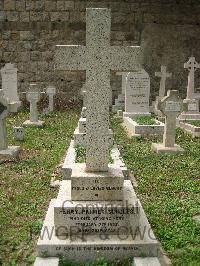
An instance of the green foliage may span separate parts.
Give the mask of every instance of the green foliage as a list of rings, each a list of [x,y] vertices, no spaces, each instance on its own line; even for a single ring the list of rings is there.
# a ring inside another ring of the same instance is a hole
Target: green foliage
[[[157,125],[158,123],[156,122],[154,117],[150,116],[139,116],[141,117],[137,117],[133,119],[133,120],[139,124],[140,125]]]
[[[86,158],[86,149],[85,147],[81,145],[77,145],[75,148],[76,155],[76,159],[75,162],[78,163],[84,163]]]
[[[0,227],[0,264],[7,265],[33,265],[34,257],[35,247],[46,211],[49,205],[50,200],[57,195],[57,190],[50,189],[50,182],[52,174],[54,174],[56,168],[60,163],[72,138],[74,130],[77,124],[79,115],[77,112],[56,112],[47,117],[42,115],[40,119],[45,121],[45,128],[25,128],[25,142],[20,142],[13,139],[13,126],[20,126],[29,116],[28,112],[23,111],[15,115],[10,116],[7,120],[8,136],[8,141],[9,145],[20,145],[22,149],[20,156],[19,161],[13,162],[8,161],[0,164]],[[56,178],[61,178],[58,173]]]
[[[122,260],[116,260],[109,262],[108,262],[103,258],[99,258],[94,262],[79,263],[75,263],[67,261],[64,257],[60,257],[59,264],[59,266],[132,266],[132,259],[126,259],[126,258]]]
[[[133,172],[138,184],[137,194],[142,202],[146,214],[158,239],[161,243],[164,249],[172,260],[173,265],[198,265],[200,254],[198,234],[198,224],[193,220],[193,216],[199,212],[200,199],[199,196],[200,191],[199,187],[200,167],[200,139],[194,139],[189,135],[184,133],[181,129],[177,128],[176,142],[185,149],[185,153],[177,155],[159,155],[151,152],[151,146],[152,142],[159,142],[163,140],[155,137],[147,138],[129,138],[120,124],[120,120],[112,118],[112,126],[118,146],[128,168]]]

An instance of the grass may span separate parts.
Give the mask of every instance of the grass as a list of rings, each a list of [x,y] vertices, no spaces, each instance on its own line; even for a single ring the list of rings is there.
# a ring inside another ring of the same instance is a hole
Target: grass
[[[72,263],[67,261],[63,258],[61,258],[59,262],[59,266],[132,266],[133,264],[132,265],[132,261],[131,259],[115,260],[111,262],[107,262],[103,259],[99,258],[96,262],[92,263],[80,263],[82,264],[78,263],[79,264],[75,263]]]
[[[9,145],[21,145],[22,151],[18,162],[12,162],[8,161],[4,164],[0,164],[0,174],[1,172],[0,184],[0,265],[10,266],[19,265],[31,265],[35,259],[35,246],[50,199],[56,196],[58,191],[50,188],[50,180],[53,173],[64,155],[72,137],[79,116],[77,112],[71,112],[65,113],[61,112],[57,112],[48,117],[41,116],[40,119],[45,119],[46,125],[43,129],[31,128],[25,129],[25,142],[14,141],[12,134],[12,126],[20,126],[28,118],[28,113],[24,112],[7,119]]]
[[[194,121],[189,121],[185,122],[188,123],[197,127],[200,127],[200,121],[198,120]]]
[[[156,125],[159,123],[157,122],[156,122],[154,117],[148,116],[139,116],[141,117],[137,117],[133,119],[133,120],[139,124],[140,125]]]
[[[22,152],[18,162],[7,162],[0,165],[0,240],[0,265],[8,266],[23,265],[32,265],[35,259],[35,245],[51,198],[55,197],[59,191],[49,188],[50,180],[53,173],[59,178],[59,173],[55,170],[63,157],[69,144],[79,117],[78,112],[57,112],[48,117],[39,117],[45,119],[46,125],[43,129],[25,128],[25,141],[21,143],[12,139],[12,125],[19,126],[27,119],[29,113],[23,112],[8,119],[8,134],[9,144],[22,146]],[[144,138],[135,138],[129,139],[120,124],[120,119],[111,119],[114,134],[122,155],[129,169],[133,171],[138,183],[137,194],[141,200],[146,213],[156,235],[175,266],[195,266],[199,265],[200,252],[198,235],[199,227],[192,217],[199,212],[199,199],[200,163],[200,141],[191,137],[178,128],[177,133],[177,143],[187,151],[182,155],[159,156],[151,152],[151,141],[159,141],[155,137],[150,139]],[[108,263],[103,260],[92,264],[82,264],[86,266],[130,266],[131,262],[127,260]],[[60,266],[70,266],[78,264],[68,263],[62,259]],[[81,150],[80,154],[85,153]]]
[[[200,204],[200,188],[199,184],[200,178],[200,141],[197,139],[193,139],[190,135],[184,134],[181,129],[177,129],[177,135],[176,142],[187,151],[181,155],[165,155],[159,156],[151,152],[151,142],[161,141],[157,138],[128,138],[125,132],[120,124],[120,120],[112,118],[112,126],[116,140],[124,160],[129,169],[133,171],[138,183],[137,193],[142,203],[148,218],[158,239],[161,243],[164,249],[172,260],[174,266],[195,266],[199,265],[200,257],[200,245],[198,236],[199,230],[199,225],[193,220],[193,216],[200,212],[199,208]]]

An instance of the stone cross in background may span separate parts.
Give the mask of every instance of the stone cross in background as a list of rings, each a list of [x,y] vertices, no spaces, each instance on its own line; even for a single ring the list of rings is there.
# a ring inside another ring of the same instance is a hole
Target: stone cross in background
[[[160,82],[159,97],[163,97],[165,96],[166,84],[166,80],[167,78],[171,78],[172,74],[173,73],[169,73],[165,70],[167,70],[167,67],[162,65],[161,68],[161,72],[155,72],[155,75],[156,77],[160,77],[161,78]]]
[[[10,112],[17,112],[18,109],[21,105],[21,101],[19,100],[18,91],[17,92],[18,88],[17,71],[17,68],[13,65],[15,64],[8,63],[1,69],[2,83],[2,88],[4,92],[5,97],[7,98],[10,105]]]
[[[7,137],[6,123],[6,119],[10,110],[10,105],[8,100],[4,95],[4,91],[2,90],[0,90],[0,159],[7,159],[7,157],[12,158],[18,157],[17,156],[19,152],[20,148],[21,147],[15,146],[8,146]]]
[[[187,68],[189,70],[188,81],[187,91],[187,95],[186,99],[191,99],[191,100],[195,98],[194,95],[195,91],[194,84],[194,74],[197,69],[200,68],[200,64],[197,63],[195,59],[195,57],[190,57],[188,62],[184,64],[184,68]]]
[[[189,71],[188,79],[187,94],[186,99],[183,101],[186,107],[184,111],[179,117],[179,121],[188,120],[200,120],[199,103],[200,95],[199,93],[195,93],[194,76],[195,71],[199,68],[200,68],[200,64],[197,63],[195,59],[195,57],[190,57],[188,62],[184,64],[184,68],[187,68]]]
[[[140,47],[110,46],[111,20],[110,10],[102,8],[96,9],[86,9],[86,46],[74,45],[58,45],[55,58],[56,62],[56,68],[60,70],[86,70],[87,105],[87,129],[86,140],[87,144],[86,149],[86,171],[93,172],[108,171],[109,153],[109,142],[108,138],[109,132],[109,105],[111,97],[110,78],[110,70],[121,71],[130,71],[135,68],[134,65],[140,52]]]
[[[36,84],[30,84],[29,92],[28,90],[26,94],[26,96],[29,103],[30,101],[30,119],[24,122],[23,125],[28,127],[29,126],[34,126],[39,127],[43,126],[44,122],[39,120],[38,119],[38,114],[37,103],[39,102],[40,98],[40,91],[38,91],[37,86]]]
[[[56,88],[53,86],[49,86],[46,88],[46,92],[49,98],[49,103],[48,110],[51,112],[55,111],[54,110],[54,97],[56,93]]]
[[[176,128],[176,119],[181,112],[183,108],[183,104],[182,100],[178,95],[178,91],[176,90],[168,90],[167,95],[160,100],[158,104],[158,109],[162,112],[165,117],[165,126],[163,138],[163,142],[162,144],[158,143],[153,143],[152,145],[152,149],[159,153],[174,153],[181,152],[185,151],[182,148],[175,144]]]

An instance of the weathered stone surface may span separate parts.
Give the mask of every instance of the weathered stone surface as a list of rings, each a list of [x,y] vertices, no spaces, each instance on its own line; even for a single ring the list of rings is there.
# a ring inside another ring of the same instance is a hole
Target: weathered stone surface
[[[57,238],[55,234],[54,219],[54,207],[57,200],[52,200],[49,207],[45,220],[41,234],[43,237],[38,239],[37,252],[38,257],[43,253],[53,256],[63,255],[70,261],[84,262],[85,261],[93,261],[97,259],[99,252],[104,258],[106,260],[120,259],[122,257],[138,257],[142,254],[144,256],[153,257],[157,256],[160,248],[160,245],[156,239],[149,224],[139,201],[138,202],[140,208],[139,229],[131,234],[124,234],[124,229],[117,235],[109,235],[109,239],[104,240],[100,233],[99,235],[83,234],[80,238],[80,234],[75,235],[76,229],[71,227],[71,232],[63,239]],[[125,181],[125,185],[129,191],[133,191],[132,186],[130,181]],[[69,194],[59,195],[59,197],[67,197],[70,202]],[[50,238],[45,231],[47,228],[50,233]],[[132,196],[135,196],[134,191]],[[64,181],[69,183],[71,181]]]
[[[122,198],[124,177],[122,172],[119,168],[115,168],[113,164],[109,166],[108,171],[104,172],[87,172],[86,165],[84,164],[76,164],[72,169],[71,179],[72,183],[71,191],[72,195],[72,200],[103,200],[121,200]]]
[[[61,183],[59,194],[54,206],[54,223],[57,231],[56,234],[58,237],[65,236],[66,238],[66,232],[69,232],[70,228],[74,228],[76,232],[75,234],[82,233],[96,234],[97,235],[102,233],[111,234],[118,234],[121,230],[121,233],[130,234],[131,231],[135,231],[139,224],[140,210],[140,206],[133,192],[133,189],[131,190],[126,186],[123,187],[123,197],[121,201],[71,201],[71,186],[68,180]],[[124,227],[126,229],[123,231]]]

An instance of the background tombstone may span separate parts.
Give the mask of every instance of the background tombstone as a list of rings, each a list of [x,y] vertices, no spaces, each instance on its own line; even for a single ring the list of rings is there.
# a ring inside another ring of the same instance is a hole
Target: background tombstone
[[[112,110],[115,112],[119,110],[120,110],[124,111],[125,105],[125,92],[126,82],[126,78],[128,74],[128,72],[116,72],[116,76],[117,75],[122,77],[122,88],[121,92],[115,100],[115,104],[112,106]]]
[[[194,75],[197,69],[200,68],[200,64],[197,63],[195,59],[195,57],[190,57],[188,62],[184,64],[184,68],[187,68],[189,71],[188,77],[187,94],[186,98],[183,102],[185,103],[186,107],[183,113],[179,116],[179,120],[200,120],[199,104],[200,94],[196,93],[195,92],[195,86],[194,79],[195,81]]]
[[[18,146],[8,146],[7,139],[6,119],[7,116],[10,108],[9,103],[7,99],[4,95],[4,94],[3,90],[0,90],[0,159],[9,158],[13,158],[17,157],[20,150],[20,147]]]
[[[152,103],[153,111],[155,115],[161,118],[162,117],[162,113],[160,110],[159,111],[157,106],[159,101],[159,100],[165,96],[166,92],[166,80],[167,78],[171,78],[172,74],[173,73],[168,73],[167,71],[167,67],[165,66],[161,66],[161,72],[155,72],[155,76],[161,78],[160,82],[159,95],[157,96],[155,101],[153,102]]]
[[[169,90],[164,98],[162,98],[158,104],[158,107],[160,111],[164,114],[165,118],[165,125],[163,139],[163,143],[153,143],[152,146],[152,150],[156,151],[158,153],[179,153],[184,151],[181,147],[176,144],[175,145],[176,127],[176,119],[179,114],[180,114],[183,108],[183,104],[181,99],[178,95],[178,91],[176,90]]]
[[[165,96],[166,90],[166,80],[167,78],[171,78],[172,77],[172,73],[168,73],[167,71],[167,67],[162,65],[161,68],[161,72],[155,72],[155,76],[158,77],[162,78],[161,79],[160,81],[159,96],[157,97],[161,97],[161,98]]]
[[[14,139],[19,141],[23,141],[24,139],[24,131],[23,127],[13,127]]]
[[[2,83],[2,88],[4,92],[4,96],[9,99],[8,100],[10,105],[10,112],[17,112],[18,109],[21,105],[21,101],[19,100],[18,91],[17,93],[18,87],[17,72],[17,68],[13,65],[15,64],[8,63],[1,69]]]
[[[150,78],[148,74],[144,69],[140,69],[139,71],[129,73],[127,76],[127,81],[125,93],[125,111],[123,114],[124,117],[132,117],[130,118],[141,116],[150,116],[149,107],[150,86]]]
[[[55,111],[54,110],[54,97],[56,93],[56,88],[53,86],[48,86],[46,90],[46,92],[49,98],[49,103],[48,110],[51,112]]]
[[[27,127],[42,127],[44,125],[44,121],[42,121],[38,120],[38,114],[37,103],[39,102],[40,98],[40,92],[37,88],[37,85],[35,84],[30,84],[29,92],[28,90],[26,94],[27,99],[30,103],[30,119],[24,122],[23,125]]]

